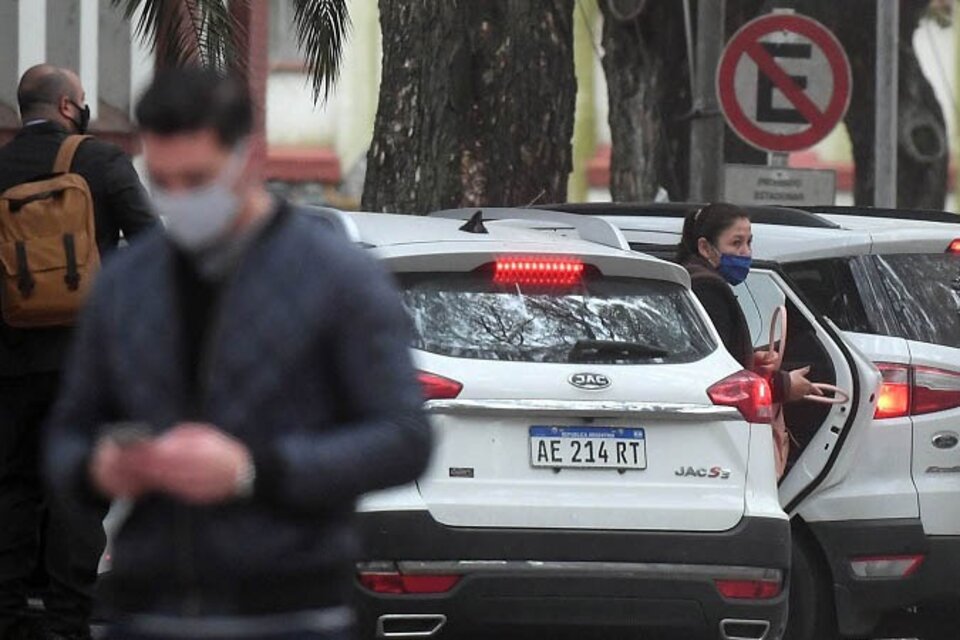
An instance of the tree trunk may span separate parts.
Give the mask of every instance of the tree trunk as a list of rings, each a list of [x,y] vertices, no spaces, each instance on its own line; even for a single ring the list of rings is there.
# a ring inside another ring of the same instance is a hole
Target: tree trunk
[[[659,186],[664,186],[672,199],[684,199],[688,193],[689,123],[687,117],[690,111],[689,68],[687,57],[682,2],[674,1],[649,3],[641,14],[632,20],[622,21],[613,16],[605,0],[599,0],[604,19],[602,41],[604,54],[602,62],[607,81],[612,150],[610,173],[610,188],[613,201],[647,201],[653,199]]]
[[[913,35],[928,4],[927,0],[908,0],[901,3],[899,66],[897,207],[942,209],[945,204],[949,155],[946,128],[942,109],[930,84],[919,65],[912,43]],[[855,201],[857,205],[872,205],[874,194],[875,56],[876,0],[848,0],[840,6],[831,0],[806,0],[811,15],[823,21],[840,39],[850,60],[854,82],[851,104],[845,119],[853,147],[856,174]]]
[[[423,213],[442,208],[499,205],[524,205],[533,201],[564,202],[570,166],[576,87],[573,58],[573,0],[548,0],[480,2],[473,0],[380,0],[384,55],[381,88],[372,144],[369,151],[362,207],[367,210]]]

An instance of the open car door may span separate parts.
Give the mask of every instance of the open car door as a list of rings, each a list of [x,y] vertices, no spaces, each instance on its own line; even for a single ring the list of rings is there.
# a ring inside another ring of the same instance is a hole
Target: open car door
[[[807,500],[815,495],[824,498],[854,464],[859,447],[872,421],[880,375],[875,366],[854,347],[844,340],[841,333],[829,319],[814,314],[774,265],[757,263],[744,284],[734,288],[751,330],[755,348],[768,348],[771,338],[771,327],[777,307],[784,305],[787,310],[787,330],[782,368],[789,371],[810,365],[810,381],[834,385],[846,392],[848,400],[832,404],[803,400],[783,405],[785,420],[791,436],[790,456],[786,472],[780,483],[780,501],[787,514],[801,513],[807,519],[818,520],[823,514],[806,513],[805,504],[815,510],[830,502],[822,499],[815,501]],[[774,342],[785,339],[779,330],[774,330]]]

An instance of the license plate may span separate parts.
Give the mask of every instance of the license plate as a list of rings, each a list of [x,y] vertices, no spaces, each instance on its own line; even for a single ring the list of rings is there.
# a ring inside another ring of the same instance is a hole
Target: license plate
[[[645,432],[644,428],[628,428],[593,426],[549,426],[537,425],[529,427],[531,465],[535,467],[564,468],[643,469],[647,467]]]

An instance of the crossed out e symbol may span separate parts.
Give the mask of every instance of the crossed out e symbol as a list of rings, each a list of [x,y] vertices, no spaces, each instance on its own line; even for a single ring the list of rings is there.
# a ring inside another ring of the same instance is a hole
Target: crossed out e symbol
[[[763,122],[797,124],[811,124],[798,110],[791,108],[781,108],[773,106],[773,91],[776,85],[763,73],[758,68],[758,75],[756,105],[756,120]],[[770,56],[774,58],[810,59],[812,55],[812,48],[811,44],[789,43],[768,43],[760,43]],[[791,80],[801,89],[807,89],[807,76],[791,76]]]

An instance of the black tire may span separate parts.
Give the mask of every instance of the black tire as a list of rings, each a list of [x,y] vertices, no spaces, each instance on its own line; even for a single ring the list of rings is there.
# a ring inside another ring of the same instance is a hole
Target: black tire
[[[818,550],[805,532],[795,529],[793,533],[788,620],[784,640],[835,640],[839,637],[829,571],[820,557]]]

